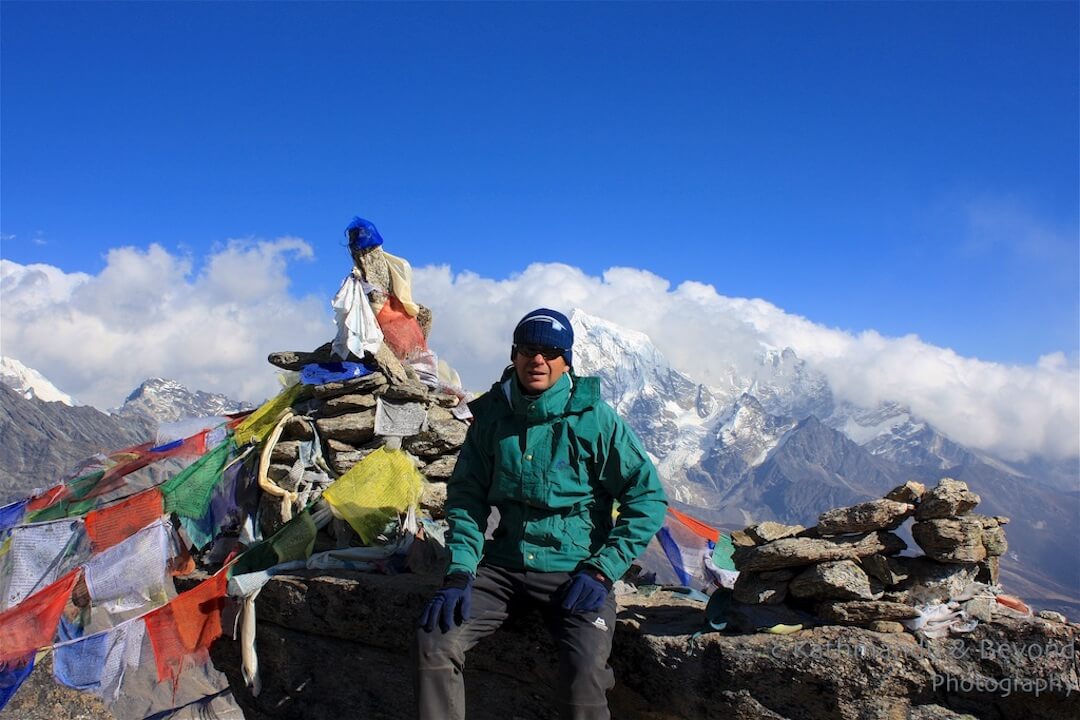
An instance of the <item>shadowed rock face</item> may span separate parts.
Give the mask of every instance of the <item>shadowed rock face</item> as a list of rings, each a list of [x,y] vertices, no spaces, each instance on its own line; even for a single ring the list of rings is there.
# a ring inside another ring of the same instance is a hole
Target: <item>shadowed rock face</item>
[[[914,717],[949,718],[965,712],[977,718],[1073,719],[1080,710],[1080,694],[1065,689],[1080,685],[1075,652],[1078,626],[1037,619],[1021,621],[1001,616],[964,637],[920,642],[908,634],[887,634],[851,627],[821,626],[786,635],[709,633],[691,643],[691,635],[702,627],[703,607],[671,593],[659,592],[649,597],[622,596],[612,658],[618,684],[609,697],[613,717],[622,720],[785,718],[796,720]],[[437,580],[414,575],[297,576],[272,579],[259,596],[257,642],[264,689],[257,699],[242,689],[237,643],[224,638],[214,647],[213,660],[228,675],[247,718],[295,718],[360,717],[369,720],[397,720],[413,715],[412,664],[409,655],[416,619]],[[471,650],[466,675],[470,720],[545,719],[557,716],[555,651],[538,616],[526,615]],[[1009,695],[985,690],[1004,679],[1042,681],[1047,687],[1038,694],[1015,685]]]

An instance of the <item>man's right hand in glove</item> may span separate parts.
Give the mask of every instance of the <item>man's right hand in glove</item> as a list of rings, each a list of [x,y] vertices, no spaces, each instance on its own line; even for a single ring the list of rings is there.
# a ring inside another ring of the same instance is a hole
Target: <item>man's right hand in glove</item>
[[[419,625],[427,632],[432,632],[437,622],[443,633],[458,625],[470,618],[471,598],[473,575],[466,572],[456,572],[446,576],[442,589],[438,590],[423,612]]]

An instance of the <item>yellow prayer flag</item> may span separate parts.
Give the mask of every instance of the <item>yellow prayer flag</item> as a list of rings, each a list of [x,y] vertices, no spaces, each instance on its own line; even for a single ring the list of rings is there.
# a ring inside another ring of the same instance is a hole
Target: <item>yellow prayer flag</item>
[[[262,442],[273,429],[281,415],[297,402],[306,389],[305,385],[298,383],[286,389],[251,413],[235,430],[234,437],[237,446],[242,447],[252,441]]]
[[[325,490],[322,495],[338,514],[350,524],[366,545],[372,545],[390,520],[418,502],[422,492],[424,479],[404,451],[380,448],[364,458]]]

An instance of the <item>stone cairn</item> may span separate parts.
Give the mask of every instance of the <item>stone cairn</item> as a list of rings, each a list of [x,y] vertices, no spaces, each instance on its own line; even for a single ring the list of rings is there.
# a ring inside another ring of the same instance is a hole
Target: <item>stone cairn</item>
[[[750,604],[781,605],[811,612],[828,623],[860,626],[881,632],[903,632],[901,621],[919,617],[916,605],[953,599],[974,581],[996,585],[999,581],[999,558],[1008,549],[1002,526],[1009,521],[1004,517],[991,517],[970,513],[981,499],[962,482],[945,477],[929,492],[921,483],[909,482],[890,491],[885,498],[821,513],[814,528],[765,522],[731,534],[736,548],[734,559],[740,573],[733,592],[735,601]],[[962,606],[971,617],[989,621],[994,599],[983,596],[970,599]],[[913,516],[912,536],[925,555],[914,557],[899,556],[908,546],[894,531]]]
[[[436,519],[442,517],[446,492],[445,485],[451,474],[467,430],[465,395],[457,386],[425,384],[414,370],[384,342],[373,355],[340,357],[333,354],[331,341],[310,352],[287,351],[270,353],[267,361],[282,370],[299,371],[311,363],[362,362],[374,372],[360,378],[314,386],[292,407],[293,415],[285,424],[272,449],[267,477],[284,491],[296,492],[305,479],[302,467],[306,462],[302,455],[305,444],[317,438],[329,482],[342,475],[369,454],[382,447],[407,450],[427,480],[420,507]],[[381,306],[391,294],[390,272],[381,246],[352,252],[354,264],[371,290],[366,294],[374,309]],[[427,414],[419,433],[404,437],[376,434],[376,408],[380,402],[393,405],[420,404]],[[264,493],[260,515],[264,533],[274,532],[291,513],[281,511],[282,498]],[[416,317],[426,342],[432,323],[432,311],[422,305]],[[304,498],[309,502],[317,498],[328,483],[325,479]],[[334,532],[350,532],[344,523],[338,523]]]

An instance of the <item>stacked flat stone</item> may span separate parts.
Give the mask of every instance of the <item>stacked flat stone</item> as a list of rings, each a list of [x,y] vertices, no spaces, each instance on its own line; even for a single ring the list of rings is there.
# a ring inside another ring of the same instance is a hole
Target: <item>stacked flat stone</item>
[[[421,499],[421,508],[437,519],[443,517],[446,492],[445,484],[451,475],[468,426],[454,411],[464,401],[458,394],[431,389],[383,343],[375,354],[360,358],[350,353],[346,360],[363,363],[376,371],[360,378],[314,386],[310,398],[292,407],[294,415],[285,425],[272,453],[267,477],[284,490],[295,491],[297,482],[293,468],[300,455],[302,444],[318,436],[323,457],[334,478],[343,475],[367,455],[384,446],[403,449],[412,455],[420,471],[428,481]],[[380,400],[385,403],[419,403],[426,410],[426,421],[419,432],[408,437],[381,436],[376,433],[376,409]],[[383,251],[379,247],[353,252],[354,264],[369,287],[368,298],[374,304],[385,302],[390,290],[390,274]],[[299,371],[309,364],[341,362],[329,342],[310,352],[289,351],[270,353],[268,362],[284,370]],[[280,499],[264,494],[264,532],[271,532],[281,524]],[[417,318],[426,340],[433,318],[430,310],[421,305]],[[320,489],[307,499],[314,500],[321,493]]]
[[[1007,547],[1001,526],[1008,520],[968,514],[980,499],[961,482],[946,478],[928,493],[922,484],[911,481],[889,492],[883,499],[822,512],[815,527],[789,526],[767,521],[731,535],[736,546],[735,561],[740,574],[734,589],[735,601],[754,604],[784,604],[810,611],[828,622],[861,626],[884,632],[903,632],[899,621],[919,616],[915,604],[954,597],[972,581],[997,583],[997,559]],[[910,517],[917,519],[911,533],[926,555],[918,558],[898,556],[908,546],[893,532]]]

